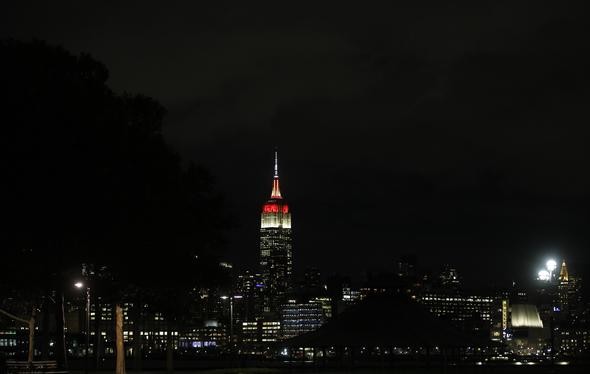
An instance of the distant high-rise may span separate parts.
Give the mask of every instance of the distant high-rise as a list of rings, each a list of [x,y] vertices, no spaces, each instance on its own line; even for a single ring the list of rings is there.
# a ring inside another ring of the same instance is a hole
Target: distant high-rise
[[[269,200],[262,206],[260,236],[260,263],[262,279],[264,287],[264,312],[278,313],[280,304],[284,301],[286,293],[290,291],[292,286],[292,244],[291,213],[289,207],[281,194],[279,186],[278,163],[278,155],[275,151],[274,174],[272,192]]]
[[[440,285],[444,288],[451,290],[452,289],[456,290],[460,288],[461,284],[461,280],[457,271],[455,268],[448,265],[445,265],[442,271],[439,276]]]
[[[404,255],[400,257],[396,264],[396,272],[399,277],[414,277],[416,269],[416,255],[408,254],[409,255]]]
[[[321,272],[316,268],[306,268],[304,278],[301,284],[301,291],[308,293],[315,294],[323,293],[323,286],[321,280]]]
[[[572,322],[577,319],[582,301],[581,298],[581,285],[580,278],[569,273],[565,260],[563,260],[560,270],[557,287],[557,299],[555,303],[560,312],[562,319],[568,319]]]
[[[261,274],[245,271],[237,277],[237,282],[235,288],[235,294],[242,296],[241,302],[236,304],[234,308],[234,312],[236,320],[249,321],[255,321],[259,315],[262,308],[263,296],[263,283]]]

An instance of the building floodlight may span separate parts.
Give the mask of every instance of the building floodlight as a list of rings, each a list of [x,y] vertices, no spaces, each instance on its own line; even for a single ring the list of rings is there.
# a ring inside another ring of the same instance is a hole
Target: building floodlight
[[[80,289],[81,288],[85,285],[81,282],[76,282],[74,285],[75,287]]]
[[[538,272],[538,278],[536,279],[543,281],[549,281],[551,277],[550,272],[547,270],[543,269]]]
[[[557,262],[553,259],[549,259],[546,263],[546,267],[549,272],[552,273],[557,267]]]

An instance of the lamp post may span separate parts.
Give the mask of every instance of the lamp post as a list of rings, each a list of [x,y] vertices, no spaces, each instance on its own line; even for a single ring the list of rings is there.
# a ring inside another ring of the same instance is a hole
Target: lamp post
[[[85,329],[86,340],[85,347],[85,374],[88,374],[89,368],[89,357],[90,335],[90,287],[85,287],[86,293],[86,297],[85,310],[86,308]],[[80,289],[84,288],[84,282],[77,282],[73,285],[77,288]]]
[[[229,299],[230,303],[230,333],[229,342],[230,350],[233,351],[233,303],[234,299],[240,299],[243,297],[240,295],[234,295],[232,296],[221,296],[221,299],[225,300]]]

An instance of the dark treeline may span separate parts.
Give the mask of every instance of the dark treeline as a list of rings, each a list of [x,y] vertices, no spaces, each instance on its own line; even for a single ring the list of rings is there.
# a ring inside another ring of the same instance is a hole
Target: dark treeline
[[[186,165],[164,141],[161,131],[166,110],[154,99],[135,94],[113,92],[107,85],[108,72],[105,66],[86,54],[74,55],[63,49],[37,41],[25,43],[12,40],[0,41],[1,143],[1,205],[3,221],[0,230],[2,269],[0,273],[0,309],[28,321],[40,312],[51,310],[56,319],[58,348],[63,345],[63,292],[83,274],[96,295],[116,303],[141,300],[160,306],[170,322],[181,318],[186,308],[185,299],[196,286],[211,282],[222,282],[212,263],[224,245],[223,234],[229,223],[220,194],[216,191],[211,174],[202,167],[192,164]],[[56,351],[57,358],[65,365],[65,352]],[[7,324],[6,315],[0,315],[0,324]],[[95,271],[82,274],[82,266]]]

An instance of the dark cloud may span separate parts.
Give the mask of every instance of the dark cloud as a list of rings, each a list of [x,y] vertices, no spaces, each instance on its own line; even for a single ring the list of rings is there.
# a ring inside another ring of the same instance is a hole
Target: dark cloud
[[[292,204],[296,229],[295,254],[298,266],[319,265],[327,271],[349,271],[387,265],[401,253],[414,252],[430,267],[448,260],[473,278],[491,277],[503,266],[502,278],[531,273],[534,262],[551,251],[565,254],[579,264],[587,262],[589,190],[587,138],[588,69],[588,27],[579,1],[544,6],[538,2],[420,2],[347,6],[331,2],[263,5],[244,2],[207,4],[195,2],[162,4],[144,1],[137,3],[102,2],[93,9],[78,2],[41,4],[22,2],[0,16],[0,35],[24,39],[39,37],[73,50],[89,52],[108,65],[114,89],[141,92],[159,99],[169,110],[167,138],[184,156],[211,166],[229,197],[242,226],[232,235],[231,259],[254,267],[257,261],[257,231],[259,207],[270,191],[272,146],[280,146],[283,190]]]

